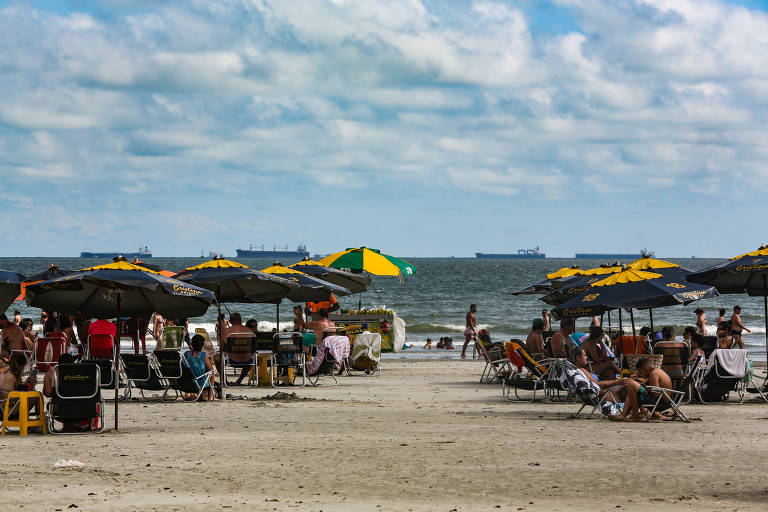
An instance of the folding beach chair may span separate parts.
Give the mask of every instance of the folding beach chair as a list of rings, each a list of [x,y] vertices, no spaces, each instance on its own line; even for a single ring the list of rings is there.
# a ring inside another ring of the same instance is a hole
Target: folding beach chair
[[[480,379],[480,383],[492,383],[498,379],[511,375],[512,371],[510,361],[506,354],[502,351],[494,347],[489,350],[482,341],[475,339],[476,348],[485,364]]]
[[[654,386],[645,386],[650,393],[645,402],[640,404],[642,406],[652,406],[648,415],[643,417],[643,421],[648,421],[652,419],[655,412],[671,408],[680,419],[687,423],[691,421],[683,412],[680,407],[684,399],[689,392],[698,368],[702,356],[698,355],[695,361],[690,366],[684,378],[680,384],[676,389],[671,389]],[[652,400],[655,393],[656,399]]]
[[[380,363],[381,357],[381,334],[364,331],[355,337],[347,367],[348,375],[353,369],[365,371],[368,374],[372,374],[376,371],[381,369]]]
[[[189,366],[185,357],[181,357],[181,374],[180,378],[172,380],[172,385],[177,392],[181,393],[185,401],[198,401],[206,388],[210,388],[213,392],[211,381],[214,373],[213,369],[196,378],[193,374]]]
[[[226,337],[223,353],[224,369],[224,375],[222,375],[222,385],[228,387],[226,371],[227,367],[237,368],[241,370],[244,368],[250,368],[251,382],[258,382],[258,378],[253,378],[256,371],[257,361],[256,338],[254,334],[242,333],[233,333]],[[249,356],[249,360],[243,362],[235,361],[230,358],[230,354],[240,354]],[[272,341],[270,334],[270,342]]]
[[[161,350],[155,350],[153,354],[156,364],[157,373],[159,378],[165,381],[167,388],[164,392],[163,396],[163,400],[168,400],[168,394],[170,390],[178,391],[176,382],[182,377],[183,372],[182,355],[178,350],[163,349]],[[180,395],[177,393],[172,400],[175,400]]]
[[[133,386],[140,391],[142,398],[147,399],[143,391],[163,392],[162,396],[157,393],[153,393],[153,398],[165,399],[169,386],[160,376],[150,356],[146,354],[128,354],[120,353],[120,359],[126,380],[126,384],[124,388],[124,398],[127,399],[131,398]]]
[[[108,359],[84,359],[80,362],[84,364],[94,364],[98,366],[100,371],[100,388],[103,390],[114,390],[114,364],[112,360]]]
[[[748,361],[746,349],[715,349],[710,356],[706,367],[699,372],[696,388],[699,400],[704,403],[708,403],[726,401],[730,392],[737,391],[740,399],[739,403],[743,403],[748,383],[756,391],[762,399],[768,401],[759,388],[755,385],[753,376],[748,374]]]
[[[67,340],[59,337],[40,337],[35,340],[33,347],[33,351],[35,355],[35,366],[39,372],[45,373],[49,371],[52,367],[56,365],[61,354],[65,353],[67,349]]]
[[[602,415],[606,416],[611,413],[612,407],[611,403],[617,401],[610,390],[603,390],[572,363],[565,359],[558,359],[553,361],[551,371],[552,377],[560,382],[562,387],[582,402],[581,408],[571,417],[578,417],[584,408],[591,407],[590,416],[598,409]]]
[[[719,341],[717,336],[704,336],[704,341],[700,348],[704,351],[705,355],[708,359],[713,351],[719,348]]]
[[[653,348],[653,355],[662,355],[661,369],[665,371],[672,381],[673,388],[677,389],[682,381],[686,378],[689,358],[691,352],[689,344],[683,341],[659,341]]]
[[[525,350],[520,343],[514,342],[508,342],[508,345],[516,356],[517,361],[511,358],[510,359],[513,364],[522,360],[523,366],[523,370],[519,371],[515,368],[510,367],[511,373],[507,376],[502,378],[502,394],[504,398],[510,401],[535,401],[537,391],[542,391],[546,396],[547,379],[550,368],[546,365],[535,361]],[[533,391],[533,396],[529,399],[521,397],[519,393],[520,390],[529,391]],[[515,398],[512,398],[512,393],[514,393]]]
[[[315,345],[310,348],[310,353],[311,359],[305,364],[307,379],[312,386],[317,386],[319,382],[320,377],[329,377],[333,379],[334,383],[338,383],[334,370],[340,366],[349,354],[349,348],[347,345],[347,353],[344,352],[343,341],[341,338],[346,338],[346,344],[350,343],[344,328],[332,328],[324,331],[321,345]],[[326,340],[333,340],[327,343]]]
[[[182,348],[184,344],[184,326],[168,326],[163,329],[159,349],[163,349],[178,350]]]
[[[88,336],[85,351],[84,358],[89,359],[100,359],[105,358],[110,359],[114,359],[114,336],[107,334],[92,334]]]
[[[615,339],[617,356],[621,359],[621,368],[625,370],[628,368],[627,361],[627,355],[635,354],[639,355],[652,353],[650,342],[646,336],[638,336],[620,335]],[[626,373],[622,370],[622,377]]]
[[[272,352],[274,355],[272,370],[272,382],[275,384],[279,382],[283,382],[293,385],[297,375],[301,372],[302,378],[302,388],[306,383],[306,377],[302,371],[305,366],[305,358],[303,336],[301,332],[280,332],[274,334]]]
[[[100,390],[100,371],[98,365],[86,363],[76,363],[74,364],[60,364],[53,367],[53,380],[54,384],[52,398],[47,407],[48,429],[52,434],[100,432],[104,429],[104,402]],[[56,427],[57,423],[62,424],[61,428]]]

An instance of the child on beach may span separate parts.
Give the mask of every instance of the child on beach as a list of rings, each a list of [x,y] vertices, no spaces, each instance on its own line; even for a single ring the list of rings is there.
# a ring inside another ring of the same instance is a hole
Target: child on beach
[[[431,349],[432,349],[432,342],[431,338],[427,338],[424,348],[428,350]]]

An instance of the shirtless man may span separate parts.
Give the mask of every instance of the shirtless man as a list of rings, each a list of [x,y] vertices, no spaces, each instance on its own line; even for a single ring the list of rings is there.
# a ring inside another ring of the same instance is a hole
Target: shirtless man
[[[0,356],[7,358],[10,356],[12,350],[32,350],[31,344],[27,342],[23,330],[17,325],[9,320],[5,313],[0,316],[0,328],[1,326],[0,337],[1,342],[0,349]]]
[[[743,324],[740,317],[741,310],[742,311],[740,306],[734,306],[733,311],[731,318],[731,329],[730,334],[734,341],[734,342],[738,344],[740,349],[744,349],[744,345],[742,337],[742,332],[745,330],[750,333],[753,332]]]
[[[570,336],[574,331],[574,321],[570,318],[562,318],[560,322],[560,330],[552,335],[550,342],[551,357],[556,358],[568,358],[568,348],[570,340]]]
[[[223,331],[222,341],[226,347],[226,338],[231,334],[253,334],[252,330],[242,324],[242,318],[240,314],[235,312],[230,315],[230,326]],[[252,358],[250,354],[236,353],[228,354],[230,360],[237,363],[248,363],[252,362]],[[250,366],[246,365],[242,367],[240,375],[235,382],[235,385],[240,385],[242,381],[249,372]],[[214,360],[217,366],[221,369],[221,358],[220,354],[216,354]]]
[[[543,319],[537,318],[533,320],[532,329],[526,340],[526,351],[533,357],[542,356],[544,351],[544,344],[541,332],[542,333],[544,329],[544,324]]]
[[[549,314],[547,309],[543,309],[542,312],[543,327],[543,331],[549,331],[550,329],[551,323]]]
[[[637,375],[638,379],[643,379],[642,383],[638,380],[631,378],[620,379],[626,392],[625,405],[621,414],[609,416],[610,419],[616,421],[640,421],[646,412],[642,405],[647,397],[654,399],[658,396],[647,390],[647,386],[655,386],[665,388],[671,388],[672,384],[671,379],[663,370],[653,367],[650,360],[646,358],[640,358],[637,363]],[[655,418],[660,419],[662,415],[659,415]]]
[[[319,310],[319,319],[306,324],[307,328],[314,331],[315,335],[315,341],[317,345],[322,345],[323,333],[326,329],[335,328],[335,323],[329,320],[328,310],[323,308]]]
[[[477,332],[476,325],[476,317],[477,307],[475,304],[471,304],[469,310],[466,315],[465,340],[462,350],[461,359],[466,359],[466,350],[468,345],[475,337]]]

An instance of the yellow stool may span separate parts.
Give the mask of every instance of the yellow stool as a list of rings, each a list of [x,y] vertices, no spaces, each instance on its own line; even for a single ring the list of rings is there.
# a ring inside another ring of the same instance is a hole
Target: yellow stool
[[[43,398],[42,394],[37,391],[11,391],[8,395],[5,405],[3,415],[3,421],[0,435],[5,435],[7,427],[19,427],[20,435],[26,436],[28,432],[28,427],[33,427],[38,426],[42,428],[43,434],[47,433],[45,421],[45,416]],[[40,419],[32,420],[29,419],[29,399],[37,399],[40,415]],[[8,420],[10,403],[13,398],[18,399],[19,405],[19,414],[17,420]]]
[[[287,374],[282,376],[277,376],[277,368],[275,365],[272,369],[272,381],[276,383],[284,383],[289,385],[293,385],[294,381],[294,374],[292,365],[287,367]]]

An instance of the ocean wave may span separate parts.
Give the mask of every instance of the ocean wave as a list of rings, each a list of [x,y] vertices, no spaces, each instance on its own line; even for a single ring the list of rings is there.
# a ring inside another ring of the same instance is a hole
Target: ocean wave
[[[440,324],[426,323],[424,324],[408,324],[406,327],[406,331],[410,333],[433,333],[438,332],[459,333],[463,333],[466,327],[462,324],[455,324],[451,323],[445,324]],[[494,324],[484,324],[480,323],[477,324],[478,330],[483,329],[490,330],[496,327]]]

